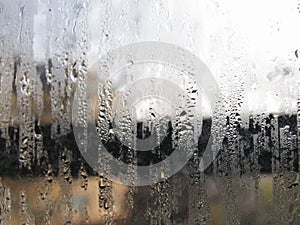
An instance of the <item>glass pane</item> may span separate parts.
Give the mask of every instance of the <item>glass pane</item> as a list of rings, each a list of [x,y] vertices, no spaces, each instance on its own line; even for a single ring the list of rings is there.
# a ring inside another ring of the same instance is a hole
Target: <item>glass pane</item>
[[[162,1],[116,0],[107,1],[85,0],[68,1],[18,0],[0,1],[0,225],[30,224],[125,224],[175,225],[232,224],[299,224],[299,172],[300,52],[299,47],[300,3],[296,0],[259,1],[217,0]]]

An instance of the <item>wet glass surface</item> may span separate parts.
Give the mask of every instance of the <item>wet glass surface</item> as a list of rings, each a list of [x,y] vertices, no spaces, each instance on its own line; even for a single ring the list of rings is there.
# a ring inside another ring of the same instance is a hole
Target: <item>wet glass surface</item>
[[[206,224],[221,225],[300,224],[299,156],[300,92],[299,29],[300,17],[298,1],[231,1],[207,0],[182,2],[151,0],[100,1],[86,0],[68,1],[16,0],[0,1],[0,225],[30,224],[100,224],[201,225]]]

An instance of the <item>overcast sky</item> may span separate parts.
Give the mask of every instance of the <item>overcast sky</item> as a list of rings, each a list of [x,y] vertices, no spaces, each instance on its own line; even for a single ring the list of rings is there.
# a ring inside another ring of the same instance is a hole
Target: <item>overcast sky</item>
[[[245,107],[251,111],[259,112],[266,109],[270,112],[288,112],[296,110],[297,86],[299,79],[299,62],[294,53],[300,46],[300,14],[297,8],[298,4],[297,0],[253,0],[249,1],[243,0],[177,0],[158,0],[154,1],[124,0],[103,1],[91,0],[88,4],[87,12],[88,56],[90,64],[107,51],[129,43],[148,40],[169,42],[188,49],[201,58],[209,68],[219,82],[229,81],[226,77],[235,75],[244,77],[244,81],[247,83],[245,96],[248,100]],[[47,20],[48,15],[48,7],[44,1],[38,0],[37,7],[37,13],[34,20],[34,51],[35,59],[39,61],[43,60],[48,48],[46,40],[49,27]],[[62,1],[53,1],[52,7],[61,7],[66,16],[74,17],[81,17],[83,12],[79,9],[83,1],[77,1],[78,4],[58,3]],[[62,25],[58,23],[61,11],[53,10],[52,31],[57,32]],[[72,22],[68,25],[76,32],[76,26]],[[70,9],[64,4],[70,4]],[[71,35],[68,41],[73,41]],[[54,53],[55,49],[49,52]]]

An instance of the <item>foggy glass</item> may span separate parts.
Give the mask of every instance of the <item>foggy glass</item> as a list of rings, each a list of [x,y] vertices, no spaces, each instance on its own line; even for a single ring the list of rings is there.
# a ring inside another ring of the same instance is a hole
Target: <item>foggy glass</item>
[[[300,74],[299,47],[300,3],[296,0],[259,1],[217,0],[190,1],[88,0],[65,1],[47,0],[0,0],[0,225],[19,224],[135,224],[168,225],[299,224],[299,178]]]

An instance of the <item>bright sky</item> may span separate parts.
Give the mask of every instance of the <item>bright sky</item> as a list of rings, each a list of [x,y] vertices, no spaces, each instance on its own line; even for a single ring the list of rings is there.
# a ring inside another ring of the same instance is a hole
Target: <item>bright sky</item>
[[[176,1],[170,0],[140,1],[120,0],[104,1],[90,0],[88,11],[88,26],[89,48],[88,54],[89,61],[93,62],[106,51],[129,43],[148,40],[169,42],[188,49],[203,60],[215,76],[218,82],[223,83],[229,80],[228,87],[230,87],[230,80],[234,75],[241,76],[246,83],[246,92],[244,96],[248,99],[243,107],[254,112],[280,112],[284,113],[296,110],[296,102],[298,91],[297,87],[300,79],[299,62],[295,56],[295,52],[300,46],[300,14],[297,8],[299,4],[297,0],[207,0],[180,0]],[[38,9],[35,18],[35,25],[34,52],[36,60],[44,60],[47,49],[47,16],[48,12],[47,5],[42,0],[38,0]],[[68,15],[74,15],[74,10],[61,9]],[[109,37],[103,38],[103,29]],[[56,26],[55,21],[51,26]]]

